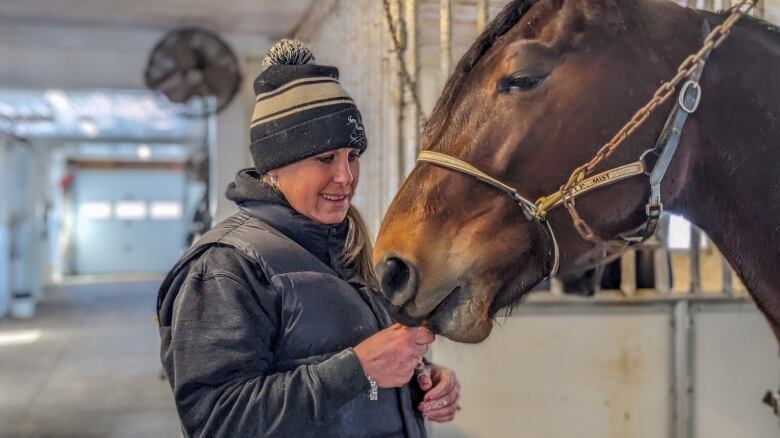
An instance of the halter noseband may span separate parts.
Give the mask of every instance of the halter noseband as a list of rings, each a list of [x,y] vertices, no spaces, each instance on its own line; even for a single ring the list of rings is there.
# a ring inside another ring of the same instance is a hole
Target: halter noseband
[[[499,180],[492,177],[466,162],[448,155],[442,153],[431,151],[421,151],[416,161],[429,163],[465,174],[469,175],[485,183],[498,189],[508,195],[515,202],[520,206],[527,220],[538,222],[544,226],[545,231],[551,242],[552,246],[552,250],[548,257],[552,262],[549,275],[551,277],[556,275],[558,271],[560,262],[560,254],[557,239],[553,230],[549,222],[541,212],[538,205],[530,201],[519,194],[517,190]]]

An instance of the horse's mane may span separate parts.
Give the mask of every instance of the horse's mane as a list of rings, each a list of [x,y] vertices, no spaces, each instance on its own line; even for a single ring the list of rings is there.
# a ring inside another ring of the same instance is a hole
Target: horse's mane
[[[486,28],[457,64],[454,72],[447,82],[435,107],[431,119],[427,122],[426,131],[441,126],[445,120],[467,76],[483,56],[494,44],[497,39],[505,34],[514,27],[527,12],[538,0],[514,0],[507,4],[504,8]]]

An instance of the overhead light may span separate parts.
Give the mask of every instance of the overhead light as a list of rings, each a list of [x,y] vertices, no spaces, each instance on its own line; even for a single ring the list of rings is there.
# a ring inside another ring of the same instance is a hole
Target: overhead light
[[[137,156],[142,160],[146,161],[150,159],[152,154],[152,151],[150,147],[146,144],[142,144],[137,147],[136,152]]]
[[[99,133],[99,129],[96,123],[93,118],[87,117],[80,117],[78,120],[78,124],[81,130],[87,138],[93,138],[97,137]]]
[[[69,100],[67,96],[64,91],[57,89],[50,89],[45,92],[44,95],[51,105],[59,112],[69,112],[71,109]]]
[[[4,117],[5,118],[9,118],[9,119],[16,114],[16,112],[13,107],[3,102],[0,102],[0,116]]]

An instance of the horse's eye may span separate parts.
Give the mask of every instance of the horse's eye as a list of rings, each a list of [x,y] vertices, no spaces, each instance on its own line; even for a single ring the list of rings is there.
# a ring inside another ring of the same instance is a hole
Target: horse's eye
[[[498,86],[499,91],[504,93],[512,91],[529,91],[541,85],[547,77],[547,74],[539,75],[528,75],[518,73],[500,80]]]

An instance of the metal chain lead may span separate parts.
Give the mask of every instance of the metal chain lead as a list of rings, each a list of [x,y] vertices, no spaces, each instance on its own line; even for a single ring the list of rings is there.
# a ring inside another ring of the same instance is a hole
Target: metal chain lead
[[[666,102],[674,92],[676,87],[681,81],[690,77],[700,65],[704,63],[703,59],[706,53],[719,46],[725,40],[734,24],[745,14],[749,13],[756,5],[758,0],[741,0],[737,5],[733,6],[730,16],[708,34],[698,52],[687,57],[680,65],[675,76],[657,89],[652,98],[646,105],[639,109],[615,136],[599,150],[589,162],[575,169],[566,184],[562,186],[560,190],[564,205],[569,212],[575,224],[576,229],[583,239],[594,242],[599,240],[588,225],[577,212],[572,194],[573,187],[591,173],[595,167],[614,152],[629,137],[643,125],[653,111]],[[540,209],[539,215],[544,216],[547,212]],[[749,6],[743,11],[745,5]]]
[[[427,117],[423,111],[421,101],[418,94],[417,83],[412,77],[409,70],[403,55],[403,51],[399,42],[397,28],[393,19],[389,0],[383,0],[383,4],[386,20],[391,37],[393,48],[398,60],[401,71],[401,75],[405,86],[409,88],[415,106],[423,125],[427,122]]]

